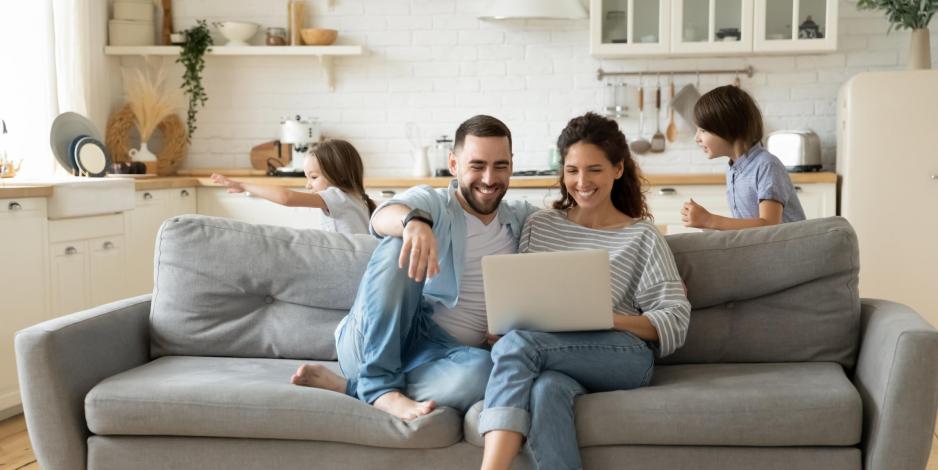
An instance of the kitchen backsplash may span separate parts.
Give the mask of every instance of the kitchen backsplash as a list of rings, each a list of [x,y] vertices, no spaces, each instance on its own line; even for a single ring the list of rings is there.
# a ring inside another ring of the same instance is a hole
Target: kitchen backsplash
[[[363,56],[335,58],[335,92],[328,90],[316,57],[208,57],[204,84],[210,99],[199,117],[186,168],[249,167],[249,151],[253,145],[278,138],[280,116],[300,114],[320,118],[323,135],[350,140],[361,152],[369,175],[408,175],[413,162],[404,124],[415,121],[426,144],[440,134],[452,135],[460,121],[479,112],[502,118],[514,132],[516,169],[541,169],[547,166],[549,149],[570,117],[602,107],[603,84],[596,79],[596,70],[631,71],[662,69],[721,69],[753,66],[756,72],[751,78],[741,77],[742,86],[756,98],[765,116],[767,130],[809,128],[821,135],[824,167],[831,169],[834,163],[837,90],[851,76],[861,71],[899,68],[904,64],[909,34],[895,31],[887,35],[887,22],[880,12],[857,12],[854,1],[841,1],[838,52],[830,54],[737,57],[733,58],[604,60],[591,58],[588,49],[588,20],[570,21],[535,20],[499,22],[477,20],[488,0],[308,0],[306,25],[339,29],[339,44],[361,44],[366,52]],[[176,29],[190,27],[197,19],[254,21],[263,26],[253,42],[262,43],[264,27],[286,25],[287,0],[176,0],[173,7]],[[680,138],[663,153],[639,157],[642,168],[649,173],[707,173],[724,171],[725,159],[708,162],[693,142],[693,130],[677,116]],[[733,75],[701,75],[699,79],[702,91],[733,82]],[[638,129],[637,112],[619,122],[630,139]],[[654,120],[646,113],[645,137],[654,132]],[[698,80],[692,76],[677,76],[677,87]],[[181,75],[181,67],[166,60],[171,76]],[[938,63],[938,34],[933,33],[932,49]],[[656,83],[654,76],[645,76],[646,93]],[[628,79],[629,89],[634,98],[636,79]],[[667,113],[662,109],[661,127],[667,126]],[[141,59],[123,58],[128,65]]]

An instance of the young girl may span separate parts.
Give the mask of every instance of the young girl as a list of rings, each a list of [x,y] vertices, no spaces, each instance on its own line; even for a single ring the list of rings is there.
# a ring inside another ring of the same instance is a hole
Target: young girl
[[[351,144],[343,140],[331,139],[317,145],[306,160],[305,171],[307,179],[306,188],[310,193],[295,191],[275,186],[243,183],[218,174],[212,174],[211,178],[215,183],[227,186],[229,193],[243,193],[263,198],[282,205],[292,207],[309,207],[322,209],[324,215],[321,226],[323,230],[345,233],[368,233],[369,214],[375,209],[376,205],[366,194],[363,185],[363,164],[359,154]]]
[[[746,92],[735,86],[724,86],[715,89],[701,97],[694,107],[694,115],[698,128],[695,139],[710,159],[726,156],[730,159],[726,174],[728,202],[732,212],[732,218],[712,214],[692,199],[683,205],[681,212],[683,223],[689,227],[723,230],[741,229],[804,220],[805,216],[786,169],[779,159],[765,150],[761,142],[763,135],[763,121],[760,111],[752,99]]]

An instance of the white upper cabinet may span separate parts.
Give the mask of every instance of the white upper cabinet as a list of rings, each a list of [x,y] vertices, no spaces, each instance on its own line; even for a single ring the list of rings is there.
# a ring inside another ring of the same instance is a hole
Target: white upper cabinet
[[[590,23],[590,37],[591,55],[599,57],[611,57],[730,55],[761,53],[821,52],[836,50],[837,0],[591,0]]]
[[[603,57],[655,55],[667,54],[670,50],[670,27],[671,5],[670,1],[648,0],[591,0],[590,27],[591,55]]]
[[[685,54],[726,54],[751,52],[752,48],[752,31],[753,5],[751,0],[676,0],[672,4],[671,52]]]
[[[800,51],[811,52],[834,51],[837,47],[838,0],[755,0],[753,52],[796,52]]]

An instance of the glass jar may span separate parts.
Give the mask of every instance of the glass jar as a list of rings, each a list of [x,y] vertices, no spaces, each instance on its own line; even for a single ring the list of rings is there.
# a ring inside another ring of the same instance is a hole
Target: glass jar
[[[285,28],[275,27],[267,28],[266,44],[269,46],[283,46],[287,45],[287,34]]]

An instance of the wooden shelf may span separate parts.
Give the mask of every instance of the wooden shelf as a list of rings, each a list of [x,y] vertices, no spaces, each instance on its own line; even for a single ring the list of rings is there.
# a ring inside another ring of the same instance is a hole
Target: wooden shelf
[[[207,52],[206,56],[292,56],[317,57],[323,69],[323,73],[330,90],[334,90],[334,75],[333,58],[345,56],[359,56],[363,54],[363,46],[355,45],[333,45],[331,46],[214,46]],[[105,55],[112,56],[178,56],[181,49],[179,46],[105,46]]]

